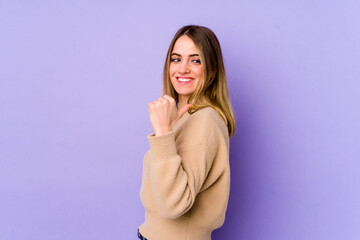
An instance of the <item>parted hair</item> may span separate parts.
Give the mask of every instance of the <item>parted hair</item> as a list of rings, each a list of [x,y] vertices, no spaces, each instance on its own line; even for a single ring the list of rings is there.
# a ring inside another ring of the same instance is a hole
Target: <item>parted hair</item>
[[[200,54],[200,61],[202,65],[203,73],[204,78],[197,90],[189,97],[188,102],[194,105],[187,111],[191,114],[201,109],[209,106],[215,109],[225,121],[227,125],[230,137],[234,135],[235,129],[235,120],[229,97],[228,90],[227,81],[220,44],[215,34],[208,27],[193,25],[187,25],[177,31],[170,44],[166,57],[163,74],[163,95],[169,95],[178,101],[178,95],[171,82],[169,71],[172,51],[176,42],[181,36],[185,35],[192,39],[199,50]]]

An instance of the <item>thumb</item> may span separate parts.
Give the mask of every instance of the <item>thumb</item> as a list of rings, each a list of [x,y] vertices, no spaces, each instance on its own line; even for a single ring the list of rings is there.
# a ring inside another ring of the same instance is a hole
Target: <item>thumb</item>
[[[192,104],[188,104],[182,107],[182,108],[178,110],[178,118],[181,118],[185,113],[185,111],[186,113],[191,106],[192,108]]]

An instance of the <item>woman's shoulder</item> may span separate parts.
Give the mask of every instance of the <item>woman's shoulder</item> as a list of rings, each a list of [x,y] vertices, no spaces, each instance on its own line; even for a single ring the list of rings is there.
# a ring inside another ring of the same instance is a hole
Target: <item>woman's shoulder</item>
[[[214,108],[210,107],[206,107],[196,111],[188,116],[181,126],[177,129],[176,134],[177,144],[179,149],[186,148],[190,146],[200,145],[208,147],[216,147],[219,141],[225,141],[229,138],[227,126],[224,121],[219,114]]]
[[[203,124],[208,124],[213,125],[211,124],[220,125],[226,125],[225,121],[224,121],[219,112],[214,109],[214,108],[209,106],[198,110],[190,115],[189,120],[197,121],[202,123]]]
[[[190,128],[195,131],[200,131],[205,133],[205,134],[215,130],[219,131],[226,135],[228,132],[227,126],[224,120],[218,112],[212,107],[207,107],[200,109],[190,115],[185,124],[189,128]]]

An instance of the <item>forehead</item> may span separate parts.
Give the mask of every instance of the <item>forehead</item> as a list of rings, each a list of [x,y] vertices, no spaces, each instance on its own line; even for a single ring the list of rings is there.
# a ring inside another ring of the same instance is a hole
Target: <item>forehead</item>
[[[175,43],[173,50],[173,53],[177,53],[181,55],[188,55],[195,54],[199,54],[199,51],[195,44],[191,38],[185,35],[184,35],[177,39],[177,40]]]

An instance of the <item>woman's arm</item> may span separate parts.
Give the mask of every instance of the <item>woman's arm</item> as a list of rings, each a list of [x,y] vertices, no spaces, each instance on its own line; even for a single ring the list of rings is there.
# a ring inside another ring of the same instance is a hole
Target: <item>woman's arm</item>
[[[152,156],[150,182],[153,195],[158,209],[161,215],[168,218],[178,218],[189,210],[193,205],[197,195],[202,189],[216,158],[219,158],[223,163],[217,162],[216,177],[210,180],[215,182],[217,178],[221,176],[222,172],[228,162],[228,151],[227,130],[224,123],[213,109],[202,109],[191,115],[181,130],[181,134],[175,143],[175,133],[171,131],[158,136],[149,136],[150,147]],[[207,182],[206,187],[213,183]]]

